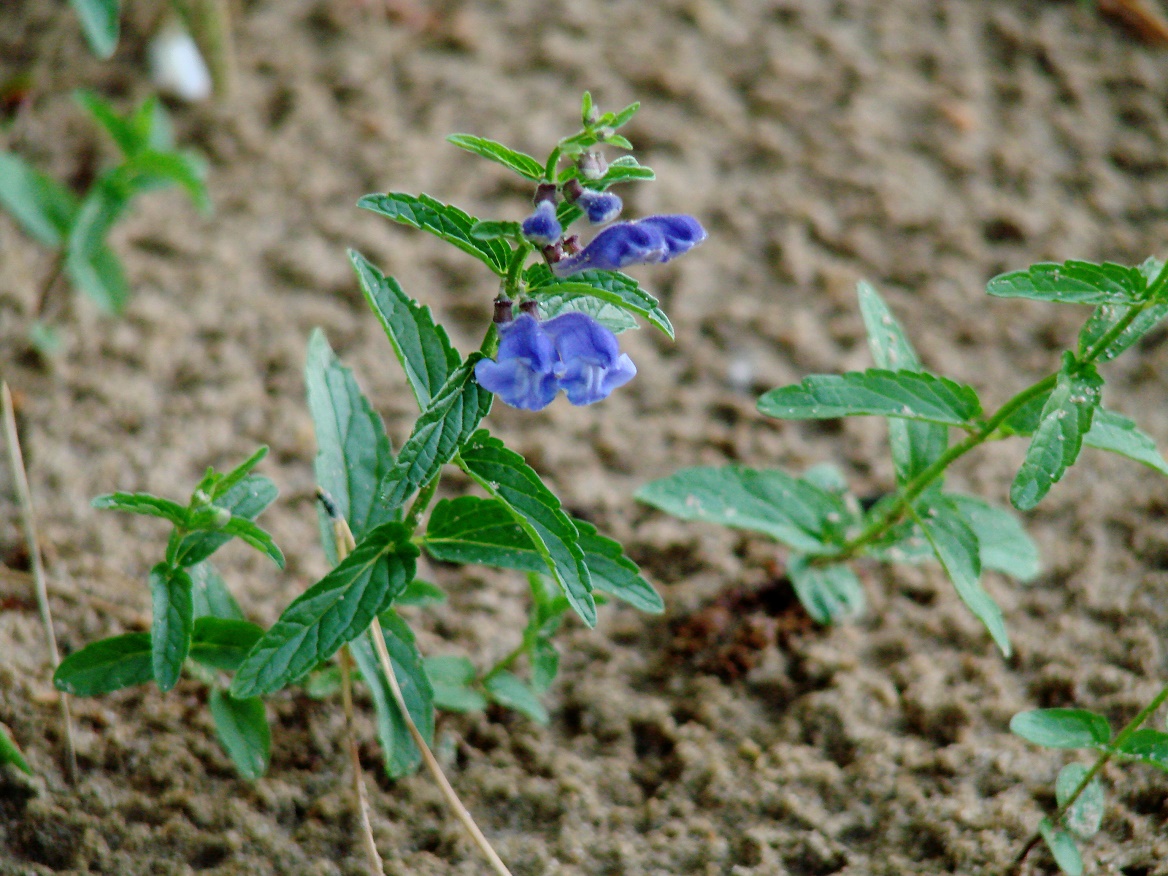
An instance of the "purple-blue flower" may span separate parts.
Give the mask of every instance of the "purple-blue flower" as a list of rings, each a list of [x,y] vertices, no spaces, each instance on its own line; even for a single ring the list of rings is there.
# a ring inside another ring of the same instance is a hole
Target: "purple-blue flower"
[[[587,405],[604,399],[615,389],[631,380],[636,375],[636,368],[629,356],[621,353],[615,335],[591,317],[579,312],[567,312],[543,323],[543,329],[554,345],[559,361],[554,370],[563,389],[572,405]]]
[[[623,205],[621,198],[612,192],[601,192],[585,189],[578,196],[575,203],[584,210],[591,224],[601,224],[612,221],[620,215]]]
[[[553,200],[546,199],[539,201],[531,215],[523,221],[521,227],[524,237],[541,247],[550,245],[558,241],[562,233],[562,227],[557,218],[556,206]]]
[[[478,383],[513,407],[536,411],[549,405],[559,391],[560,385],[556,372],[557,355],[552,341],[538,321],[531,315],[523,313],[512,321],[499,324],[500,342],[496,360],[482,359],[475,365],[475,375]]]
[[[630,265],[666,262],[688,251],[706,238],[706,232],[694,217],[681,214],[645,217],[639,220],[617,223],[603,230],[581,251],[552,264],[552,271],[560,278],[588,269],[617,270]]]

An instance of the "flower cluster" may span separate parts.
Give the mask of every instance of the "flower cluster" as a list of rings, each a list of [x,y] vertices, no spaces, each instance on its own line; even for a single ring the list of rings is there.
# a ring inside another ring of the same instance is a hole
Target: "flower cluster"
[[[631,380],[637,370],[628,355],[621,353],[615,335],[591,317],[579,312],[567,312],[543,323],[526,311],[513,320],[499,324],[500,342],[496,360],[480,360],[474,369],[478,383],[513,407],[536,411],[548,406],[562,388],[573,405],[587,405],[604,399],[615,389]]]

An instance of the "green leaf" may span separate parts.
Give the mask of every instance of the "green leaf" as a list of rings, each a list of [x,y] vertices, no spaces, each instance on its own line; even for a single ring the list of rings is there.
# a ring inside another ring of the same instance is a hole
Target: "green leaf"
[[[480,240],[486,240],[499,239],[519,241],[524,240],[521,223],[512,221],[479,221],[472,226],[470,233],[473,238]]]
[[[1027,534],[1019,519],[1007,509],[997,507],[974,497],[950,494],[946,496],[951,506],[961,517],[974,533],[977,539],[982,569],[992,569],[1011,576],[1020,581],[1027,582],[1033,580],[1042,569],[1037,547]]]
[[[510,510],[500,501],[472,496],[464,496],[451,500],[441,499],[432,510],[423,542],[424,549],[435,559],[445,562],[494,566],[529,571],[543,571],[546,566],[530,537],[516,521]]]
[[[396,606],[409,606],[422,607],[447,602],[447,596],[438,586],[420,579],[414,579],[400,596],[394,601]]]
[[[449,711],[461,712],[480,711],[487,707],[487,698],[473,686],[477,683],[477,673],[473,664],[466,657],[450,656],[435,656],[424,659],[424,669],[433,691],[435,707]]]
[[[1104,790],[1096,777],[1087,785],[1079,796],[1066,812],[1064,818],[1068,829],[1074,834],[1083,839],[1089,838],[1099,830],[1104,814]],[[1056,780],[1056,797],[1059,808],[1065,805],[1089,771],[1087,767],[1078,763],[1071,763],[1063,767]]]
[[[946,497],[939,496],[920,501],[913,511],[917,522],[964,603],[985,626],[1003,654],[1008,657],[1012,651],[1000,609],[980,583],[981,565],[979,541],[976,533],[966,521],[960,509]]]
[[[1107,347],[1096,355],[1095,361],[1106,362],[1115,358],[1142,338],[1168,315],[1168,302],[1158,302],[1139,306],[1142,310],[1120,335],[1110,342]],[[1107,332],[1129,313],[1132,307],[1101,305],[1093,313],[1079,335],[1079,357],[1084,358],[1100,341]]]
[[[161,518],[169,521],[176,526],[185,526],[187,515],[187,508],[173,501],[142,492],[128,493],[124,491],[97,496],[91,502],[91,507],[104,510],[115,510]]]
[[[1054,708],[1034,710],[1015,714],[1010,722],[1010,731],[1028,741],[1044,747],[1072,749],[1081,748],[1092,748],[1106,745],[1111,740],[1111,730],[1106,717],[1086,710]]]
[[[68,237],[78,209],[78,199],[68,190],[56,181],[32,168],[14,154],[0,151],[0,202],[14,217],[29,235],[50,247],[61,248]]]
[[[504,504],[527,535],[576,611],[590,628],[596,625],[596,612],[590,574],[578,542],[579,534],[571,519],[562,509],[559,499],[544,485],[535,471],[528,466],[520,455],[510,450],[483,429],[473,435],[459,451],[462,467],[488,494]]]
[[[271,504],[279,493],[271,479],[258,475],[247,475],[211,502],[214,507],[227,510],[232,516],[227,524],[211,531],[200,531],[189,533],[176,545],[171,560],[175,565],[190,566],[205,560],[232,538],[238,536],[269,556],[279,565],[283,566],[282,556],[267,534],[257,528],[244,533],[242,523],[253,519]]]
[[[841,564],[822,566],[811,566],[804,555],[792,555],[787,564],[787,573],[798,597],[812,619],[821,624],[830,624],[854,619],[863,613],[865,602],[863,588],[855,574],[847,565]]]
[[[1053,825],[1048,818],[1042,818],[1039,827],[1039,831],[1047,845],[1060,870],[1068,876],[1081,876],[1083,869],[1083,861],[1073,838],[1070,833]]]
[[[1111,263],[1096,264],[1080,261],[1068,261],[1062,264],[1052,263],[1038,263],[1024,270],[1006,273],[991,279],[986,289],[990,295],[1007,298],[1027,298],[1037,300],[1081,304],[1132,304],[1138,302],[1148,285],[1139,269]]]
[[[538,301],[540,319],[547,320],[566,312],[582,312],[615,334],[639,328],[636,318],[622,308],[588,294],[577,294],[570,293],[562,295],[549,295],[541,297]]]
[[[355,250],[349,250],[349,258],[356,272],[366,298],[382,326],[406,375],[420,409],[424,411],[460,363],[460,356],[451,344],[444,329],[435,323],[430,310],[407,296],[394,279],[383,274]]]
[[[500,276],[505,276],[512,249],[497,240],[477,240],[471,236],[470,230],[477,220],[456,207],[444,204],[424,194],[415,196],[404,193],[392,193],[364,195],[358,202],[358,206],[414,228],[429,232],[480,260]]]
[[[1141,463],[1163,474],[1168,475],[1168,464],[1160,453],[1154,441],[1147,435],[1139,430],[1135,422],[1118,413],[1099,408],[1095,412],[1089,431],[1083,437],[1083,443],[1090,447],[1115,453]]]
[[[377,487],[394,462],[392,449],[381,419],[361,391],[350,370],[342,365],[331,350],[323,333],[318,329],[311,334],[305,370],[308,404],[313,420],[318,449],[314,465],[317,483],[329,493],[342,517],[347,521],[355,539],[360,540],[371,527],[391,519],[393,515],[381,513],[376,501]],[[322,541],[326,554],[334,565],[337,561],[333,525],[327,513],[320,507],[319,512]]]
[[[79,696],[92,696],[104,694],[150,681],[153,677],[151,638],[149,633],[140,632],[126,634],[96,641],[66,657],[60,664],[54,674],[53,681],[57,689]]]
[[[121,262],[109,247],[102,243],[87,252],[69,252],[66,259],[66,272],[72,284],[91,299],[104,313],[120,315],[129,301],[130,291]]]
[[[152,596],[152,624],[151,631],[153,674],[161,692],[166,692],[173,688],[181,675],[182,665],[189,653],[194,623],[194,613],[191,578],[183,569],[172,569],[162,562],[151,569],[149,577]]]
[[[559,654],[552,642],[546,637],[536,637],[530,643],[528,649],[528,657],[531,665],[532,687],[537,693],[545,691],[552,685],[558,673],[559,667]]]
[[[489,411],[494,396],[474,381],[474,365],[483,357],[477,352],[471,354],[466,361],[451,373],[447,381],[415,423],[411,434],[400,450],[395,464],[383,477],[377,490],[377,501],[383,508],[396,509],[414,492],[438,474],[443,465],[450,462]]]
[[[579,534],[578,543],[584,554],[585,562],[589,570],[593,590],[612,595],[647,613],[658,614],[664,612],[664,603],[652,585],[641,576],[638,566],[624,554],[621,545],[616,541],[599,534],[595,526],[579,518],[571,518]]]
[[[221,532],[237,538],[269,557],[276,565],[282,569],[286,563],[281,550],[274,542],[271,535],[247,518],[233,516],[226,525],[222,527]]]
[[[560,184],[570,179],[576,179],[582,182],[586,187],[597,190],[604,190],[616,184],[631,181],[651,181],[655,179],[655,173],[650,167],[641,164],[632,155],[624,155],[612,161],[603,176],[595,180],[585,178],[575,166],[566,167],[557,177]]]
[[[103,59],[111,57],[116,48],[119,35],[119,0],[70,0],[77,15],[88,43],[94,54]]]
[[[340,667],[335,664],[327,664],[312,671],[306,678],[303,686],[306,694],[311,698],[317,700],[328,700],[342,691],[342,679]]]
[[[1148,728],[1143,728],[1135,731],[1116,749],[1117,753],[1127,757],[1137,758],[1143,762],[1168,772],[1168,733]]]
[[[213,500],[223,496],[243,481],[260,462],[268,456],[269,448],[265,445],[261,445],[250,457],[231,471],[221,475],[216,475],[211,486],[210,498]]]
[[[545,264],[537,264],[528,268],[524,274],[529,294],[542,303],[544,297],[553,297],[565,300],[586,296],[594,297],[634,314],[641,316],[672,339],[674,335],[674,330],[667,316],[659,306],[657,299],[643,290],[633,278],[616,271],[584,271],[572,276],[572,280],[561,280],[553,275]]]
[[[532,157],[512,149],[492,140],[467,134],[456,134],[447,135],[447,141],[463,149],[507,167],[521,176],[534,182],[540,182],[543,178],[544,167]]]
[[[759,399],[757,407],[765,415],[786,419],[828,419],[857,415],[874,415],[923,421],[963,428],[973,428],[982,412],[977,396],[972,388],[935,375],[904,370],[896,371],[870,369],[863,372],[851,372],[840,375],[811,375],[798,384],[771,390]]]
[[[532,688],[515,675],[507,671],[501,671],[483,680],[488,699],[498,704],[516,711],[533,721],[542,725],[549,723],[549,715]]]
[[[1057,384],[1045,403],[1023,463],[1011,487],[1010,498],[1015,507],[1024,511],[1034,508],[1079,456],[1084,434],[1090,429],[1094,413],[1099,404],[1103,380],[1093,365],[1078,364],[1070,353],[1065,353]]]
[[[259,697],[237,699],[228,692],[216,688],[211,691],[208,703],[220,742],[242,777],[254,781],[266,774],[270,759],[271,737],[263,702]]]
[[[370,630],[351,643],[350,647],[362,676],[371,690],[378,717],[378,734],[383,753],[386,771],[390,778],[398,778],[414,771],[420,763],[422,756],[412,738],[381,669]],[[393,611],[387,611],[381,618],[384,639],[403,699],[415,725],[429,744],[433,741],[434,723],[434,696],[412,633],[402,619]]]
[[[861,280],[857,285],[857,293],[871,353],[877,367],[881,369],[922,372],[921,365],[916,353],[903,330],[873,286]],[[948,428],[935,423],[888,419],[890,445],[898,482],[903,485],[922,472],[943,455],[948,446]]]
[[[12,738],[6,726],[0,723],[0,765],[11,763],[28,775],[35,775],[24,757],[20,749]]]
[[[845,510],[840,497],[778,470],[758,470],[735,465],[721,467],[699,467],[679,470],[670,476],[644,485],[635,493],[635,498],[683,519],[703,521],[765,533],[797,550],[815,554],[831,553],[830,545],[839,535],[832,520],[842,520]]]
[[[195,619],[189,656],[193,660],[207,666],[233,673],[265,632],[256,624],[243,620],[230,620],[208,616]]]
[[[131,118],[124,118],[114,109],[113,105],[88,88],[74,91],[73,98],[110,135],[124,156],[132,156],[148,145],[146,132],[140,129]]]
[[[298,680],[368,628],[373,618],[398,596],[414,576],[417,550],[409,541],[409,533],[400,523],[390,522],[374,528],[347,558],[289,605],[276,623],[257,644],[237,672],[231,688],[237,698],[266,695]]]
[[[129,196],[173,185],[177,185],[184,189],[197,208],[205,214],[210,212],[211,207],[206,187],[207,168],[205,162],[193,154],[146,149],[126,159],[124,163],[114,171],[114,182]]]

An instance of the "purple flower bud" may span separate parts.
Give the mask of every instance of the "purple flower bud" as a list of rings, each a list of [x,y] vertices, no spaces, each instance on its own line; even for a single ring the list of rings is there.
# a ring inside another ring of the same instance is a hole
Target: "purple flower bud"
[[[603,230],[579,253],[560,260],[551,265],[553,272],[561,278],[584,270],[618,270],[629,265],[666,262],[684,253],[704,240],[708,236],[696,219],[687,215],[676,214],[649,217],[639,220],[614,224]]]
[[[562,228],[557,218],[555,202],[551,200],[540,200],[534,211],[522,224],[522,233],[529,241],[542,247],[550,245],[557,241],[562,233]]]
[[[659,229],[666,242],[668,253],[661,261],[667,261],[683,254],[706,239],[707,233],[697,220],[691,216],[683,214],[649,216],[641,220],[639,224]]]
[[[623,206],[622,200],[615,194],[607,192],[600,192],[584,189],[576,199],[576,204],[584,210],[591,224],[602,224],[614,220],[619,216]]]
[[[628,354],[621,354],[615,335],[591,317],[579,312],[569,312],[560,315],[543,324],[544,331],[551,340],[559,359],[555,369],[559,384],[573,405],[587,405],[604,399],[616,388],[626,383],[636,375],[636,369]]]
[[[522,313],[512,321],[497,326],[501,338],[496,360],[482,359],[475,365],[475,375],[479,384],[513,407],[536,411],[550,404],[560,388],[555,369],[557,365],[556,352],[551,340],[537,320],[529,314]]]

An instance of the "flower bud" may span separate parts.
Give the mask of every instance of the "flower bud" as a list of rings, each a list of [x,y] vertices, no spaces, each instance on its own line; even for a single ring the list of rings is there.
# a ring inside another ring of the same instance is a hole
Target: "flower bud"
[[[577,168],[584,179],[591,180],[598,180],[604,176],[608,168],[607,162],[602,154],[595,152],[584,152],[577,160]]]
[[[585,189],[575,203],[584,209],[591,224],[604,224],[617,218],[620,214],[623,207],[623,203],[619,196],[608,192],[599,192]]]
[[[523,221],[521,227],[524,237],[531,242],[542,247],[551,245],[559,239],[562,233],[562,227],[559,222],[556,213],[556,206],[553,200],[545,199],[538,202],[533,213]]]

